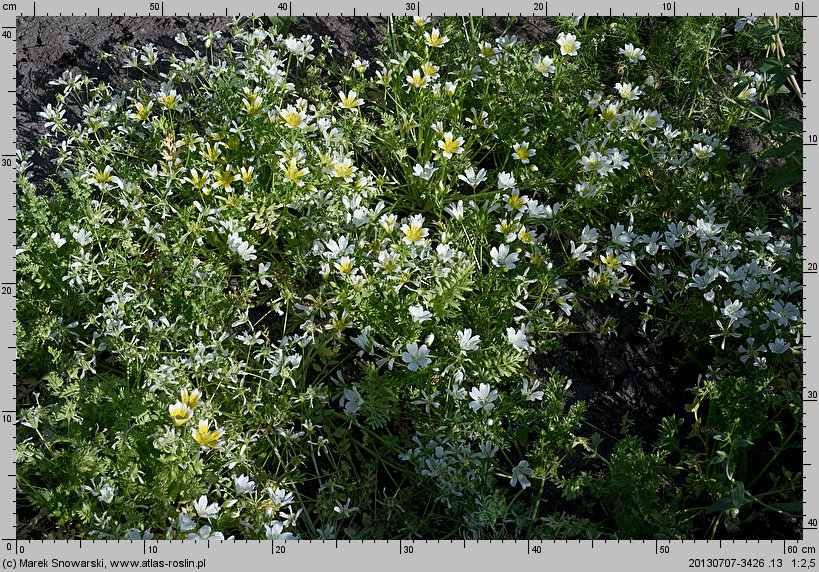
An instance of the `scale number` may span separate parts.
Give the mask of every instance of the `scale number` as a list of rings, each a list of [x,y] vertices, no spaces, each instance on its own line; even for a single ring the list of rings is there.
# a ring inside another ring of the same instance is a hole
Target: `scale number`
[[[152,2],[150,3],[149,4],[149,11],[156,11],[160,10],[160,3],[156,2]]]
[[[533,10],[536,11],[543,11],[544,9],[544,3],[542,2],[534,2],[533,5]]]

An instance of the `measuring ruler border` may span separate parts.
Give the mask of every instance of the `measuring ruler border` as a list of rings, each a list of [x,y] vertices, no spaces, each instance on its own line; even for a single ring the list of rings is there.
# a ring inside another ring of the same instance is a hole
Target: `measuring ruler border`
[[[678,568],[816,568],[819,509],[819,492],[803,489],[803,540],[709,540],[485,541],[384,541],[166,541],[90,540],[60,541],[16,539],[16,495],[0,496],[0,514],[11,517],[8,522],[0,518],[0,552],[4,569],[23,567],[112,567],[115,560],[140,566],[218,570],[236,564],[235,550],[242,550],[242,557],[259,566],[271,562],[321,566],[349,563],[365,570],[380,568],[386,561],[399,570],[452,563],[482,568],[523,564],[546,567],[547,563],[603,567],[626,557],[634,570],[655,569],[657,565]],[[805,112],[816,103],[812,87],[814,65],[805,50],[809,41],[819,39],[814,3],[788,1],[776,6],[757,0],[744,3],[742,7],[714,11],[714,3],[700,0],[681,2],[627,2],[628,11],[616,11],[604,2],[584,2],[581,14],[575,2],[504,1],[505,13],[488,3],[451,0],[445,3],[363,0],[359,2],[290,1],[276,3],[274,12],[257,2],[237,0],[223,10],[201,11],[210,2],[166,1],[145,3],[146,11],[131,14],[116,12],[82,0],[70,3],[71,13],[59,1],[41,2],[8,2],[0,4],[0,58],[1,68],[14,72],[0,78],[6,89],[0,91],[6,109],[16,108],[16,17],[21,16],[135,16],[154,17],[245,16],[263,13],[272,16],[478,16],[569,16],[746,16],[778,14],[803,17],[804,175],[803,181],[804,229],[814,222],[814,197],[810,191],[819,179],[808,166],[817,164],[819,125]],[[14,264],[16,244],[16,113],[0,120],[0,176],[10,177],[12,193],[5,194],[0,217],[0,314],[0,368],[9,373],[0,395],[6,409],[0,410],[0,444],[6,443],[8,453],[0,455],[0,489],[16,492],[16,477],[14,473],[16,410],[10,407],[16,400],[16,274]],[[806,290],[816,287],[817,273],[808,263],[819,262],[819,235],[812,237],[804,230],[803,310],[804,339],[803,379],[807,381],[807,371],[819,371],[819,360],[807,347],[813,345],[814,308]],[[812,444],[805,431],[803,483],[814,482]],[[818,399],[809,396],[807,383],[803,383],[803,429],[808,429],[804,417]]]

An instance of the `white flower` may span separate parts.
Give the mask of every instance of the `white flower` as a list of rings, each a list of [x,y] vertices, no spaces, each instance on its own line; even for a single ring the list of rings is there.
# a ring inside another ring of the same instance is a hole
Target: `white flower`
[[[351,90],[345,95],[342,91],[338,94],[340,99],[339,106],[344,109],[349,109],[354,112],[358,112],[358,107],[364,103],[364,100],[357,97],[356,91]]]
[[[62,247],[67,241],[63,238],[61,236],[59,233],[51,233],[50,236],[51,238],[58,248]]]
[[[513,327],[508,327],[506,328],[508,342],[518,351],[526,351],[530,353],[534,353],[535,348],[529,344],[526,334],[526,325],[517,330]]]
[[[457,203],[448,205],[444,210],[454,218],[459,221],[463,220],[464,216],[464,205],[463,200],[459,200]]]
[[[516,181],[513,175],[505,172],[498,173],[498,188],[501,190],[510,190],[515,188]]]
[[[227,245],[230,250],[240,256],[243,260],[248,261],[256,259],[257,257],[255,253],[255,247],[250,245],[249,242],[243,240],[237,232],[230,234],[227,240]]]
[[[372,354],[374,350],[374,341],[371,335],[371,326],[367,325],[360,334],[351,340],[357,345],[364,351],[370,354]]]
[[[459,179],[465,182],[472,187],[475,188],[481,183],[487,179],[487,174],[486,170],[482,168],[476,173],[471,166],[465,170],[464,173],[458,176]]]
[[[576,36],[572,34],[566,34],[561,31],[556,41],[560,48],[562,55],[577,56],[577,51],[582,44],[576,40]]]
[[[431,363],[431,359],[427,356],[429,355],[429,350],[426,345],[418,346],[416,342],[406,344],[406,351],[402,352],[401,356],[403,361],[408,364],[407,366],[410,371],[416,371],[420,368],[425,368]]]
[[[217,517],[220,508],[218,503],[214,502],[208,506],[208,500],[206,495],[202,495],[198,500],[194,501],[194,508],[198,516],[209,519]]]
[[[554,73],[556,68],[553,64],[552,58],[548,56],[542,56],[539,54],[535,54],[533,57],[533,66],[535,70],[541,73],[543,77],[548,77],[552,73]]]
[[[757,18],[758,17],[747,16],[749,17],[740,17],[737,21],[735,25],[734,31],[737,32],[741,31],[748,25],[753,27]]]
[[[582,156],[578,163],[583,165],[585,171],[595,171],[602,175],[606,176],[611,169],[611,161],[608,157],[597,152],[592,152],[586,156]]]
[[[293,493],[279,488],[273,490],[270,488],[265,489],[270,495],[273,505],[283,508],[293,503],[295,498]]]
[[[461,353],[465,355],[469,351],[473,351],[478,349],[480,341],[480,336],[476,335],[473,337],[471,327],[466,329],[457,331],[457,335],[460,347]]]
[[[196,528],[196,524],[193,518],[186,513],[180,513],[178,519],[177,530],[181,533],[187,532]]]
[[[459,137],[455,138],[452,132],[447,132],[443,134],[443,139],[438,141],[438,146],[442,151],[442,155],[448,159],[451,158],[455,154],[459,154],[463,153],[464,149],[463,145],[465,141],[463,137]]]
[[[522,395],[529,401],[533,401],[542,400],[544,396],[544,391],[537,389],[540,385],[540,380],[534,380],[530,387],[528,379],[524,379],[523,386],[521,390]]]
[[[131,540],[150,540],[154,538],[153,534],[149,529],[143,532],[136,528],[131,528],[127,531],[128,539]]]
[[[339,406],[344,408],[345,412],[349,415],[353,415],[357,412],[364,401],[356,387],[351,387],[353,388],[343,390],[343,394],[339,401]]]
[[[267,540],[291,540],[295,539],[294,535],[289,532],[283,532],[284,526],[280,521],[276,520],[264,526],[265,532],[265,536]]]
[[[420,178],[424,180],[430,180],[430,179],[438,169],[434,165],[434,163],[430,161],[424,165],[416,164],[413,169],[413,175]]]
[[[665,123],[661,115],[658,111],[651,109],[643,111],[643,115],[642,122],[645,127],[652,130],[664,127]]]
[[[631,164],[627,161],[628,157],[627,152],[621,151],[617,148],[613,148],[608,151],[608,157],[610,164],[611,169],[615,170],[623,168],[628,168]]]
[[[410,306],[409,309],[410,314],[414,322],[422,323],[431,319],[433,314],[420,305],[415,306]]]
[[[106,482],[100,487],[97,499],[101,501],[101,502],[110,503],[114,500],[115,489],[111,484]]]
[[[743,308],[743,303],[739,300],[725,300],[724,305],[721,311],[723,315],[729,319],[729,324],[732,324],[736,321],[740,321],[747,315],[748,311]]]
[[[411,216],[408,222],[402,225],[401,230],[404,234],[403,240],[407,245],[418,244],[422,244],[429,233],[428,229],[424,228],[424,217],[419,214]]]
[[[518,463],[518,465],[512,469],[512,477],[510,481],[510,486],[514,487],[516,484],[520,483],[521,488],[525,489],[531,485],[531,484],[527,477],[529,475],[533,472],[533,469],[529,467],[528,461],[523,460]]]
[[[639,86],[633,87],[631,83],[619,83],[619,82],[615,84],[615,88],[618,92],[620,96],[623,100],[632,101],[639,99],[639,96],[642,95],[642,91]]]
[[[439,48],[449,41],[449,38],[445,36],[441,36],[438,27],[433,28],[431,32],[424,32],[425,43],[430,47]]]
[[[599,231],[595,228],[590,228],[587,224],[581,232],[580,239],[582,243],[596,243],[598,239],[599,235]]]
[[[521,161],[522,164],[527,164],[531,161],[528,160],[536,154],[535,150],[529,148],[529,142],[524,142],[522,143],[515,143],[513,146],[513,159]]]
[[[790,348],[790,344],[786,342],[782,339],[777,337],[773,342],[769,343],[768,347],[772,353],[777,354],[782,354]]]
[[[473,387],[470,393],[472,400],[469,404],[472,409],[476,412],[482,409],[486,411],[491,411],[495,406],[493,402],[497,399],[498,395],[497,390],[491,390],[490,384],[481,383],[479,387]]]
[[[790,321],[797,321],[800,315],[798,307],[790,302],[783,303],[779,300],[772,300],[770,309],[765,309],[764,312],[771,322],[775,323],[779,326],[787,326]]]
[[[704,159],[709,158],[714,156],[713,148],[709,145],[704,145],[698,142],[693,145],[691,151],[698,159]]]
[[[645,60],[646,58],[641,48],[635,48],[632,43],[627,43],[624,47],[619,49],[619,53],[626,56],[632,64],[636,62]]]
[[[106,503],[110,503],[113,501],[115,493],[115,488],[103,477],[98,488],[93,479],[92,480],[92,486],[87,485],[82,488],[92,493],[100,501]]]
[[[82,246],[86,246],[92,242],[92,232],[81,229],[72,232],[72,237]]]
[[[490,252],[492,263],[494,266],[506,269],[514,269],[519,258],[518,254],[515,252],[510,252],[509,245],[503,244],[498,247],[493,247]]]
[[[204,525],[196,532],[189,533],[187,536],[187,540],[206,540],[210,538],[218,539],[223,540],[225,536],[220,532],[212,532],[210,525]]]
[[[237,477],[234,477],[234,481],[235,489],[237,494],[248,494],[254,492],[255,486],[255,482],[249,479],[247,475],[243,474]]]

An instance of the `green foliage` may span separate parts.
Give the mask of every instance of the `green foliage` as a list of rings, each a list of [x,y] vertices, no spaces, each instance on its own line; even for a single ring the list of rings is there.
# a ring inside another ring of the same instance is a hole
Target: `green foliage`
[[[49,178],[37,181],[29,171],[30,152],[19,155],[18,488],[31,506],[45,511],[59,534],[105,538],[518,538],[696,538],[736,529],[755,510],[793,510],[801,495],[800,472],[781,465],[800,438],[801,220],[769,200],[798,183],[800,119],[787,110],[794,69],[794,22],[758,20],[732,36],[732,18],[550,18],[545,38],[525,43],[513,33],[524,21],[509,20],[499,36],[480,18],[390,19],[386,41],[371,62],[339,54],[331,38],[286,37],[295,18],[239,21],[219,44],[216,32],[195,40],[177,37],[192,53],[166,67],[155,47],[127,48],[115,63],[140,75],[121,96],[97,80],[67,72],[58,81],[57,103],[44,110],[44,151],[58,157]],[[587,332],[574,315],[580,305],[608,301],[637,310],[648,334],[703,358],[692,404],[661,422],[653,447],[630,433],[640,411],[623,419],[621,437],[602,434],[571,390],[592,382],[537,365],[545,353],[559,359],[568,335],[617,334],[616,320]],[[764,151],[734,153],[736,133],[761,139]],[[780,450],[768,463],[754,463],[754,446]],[[738,56],[753,56],[758,74],[737,68]],[[766,53],[778,37],[787,53]]]

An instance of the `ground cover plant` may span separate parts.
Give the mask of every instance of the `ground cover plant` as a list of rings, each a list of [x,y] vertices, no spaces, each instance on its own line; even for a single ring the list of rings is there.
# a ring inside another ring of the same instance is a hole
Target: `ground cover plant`
[[[801,113],[799,81],[800,20],[764,18],[538,19],[539,36],[525,40],[515,34],[516,21],[490,22],[481,18],[388,19],[384,44],[368,56],[341,53],[331,37],[291,33],[296,21],[247,19],[200,37],[176,36],[187,57],[163,54],[152,44],[127,47],[102,56],[102,63],[129,75],[123,90],[70,70],[53,80],[57,98],[39,114],[47,130],[40,150],[21,151],[18,158],[18,486],[23,510],[44,520],[37,534],[89,538],[709,538],[753,533],[754,522],[790,523],[801,512]],[[618,321],[609,317],[591,328],[583,317],[609,304],[629,312],[658,348],[679,347],[670,360],[693,371],[683,401],[647,435],[634,433],[626,416],[617,432],[599,430],[571,375],[556,365],[577,337],[604,344],[618,336]],[[48,158],[48,176],[32,174]]]

